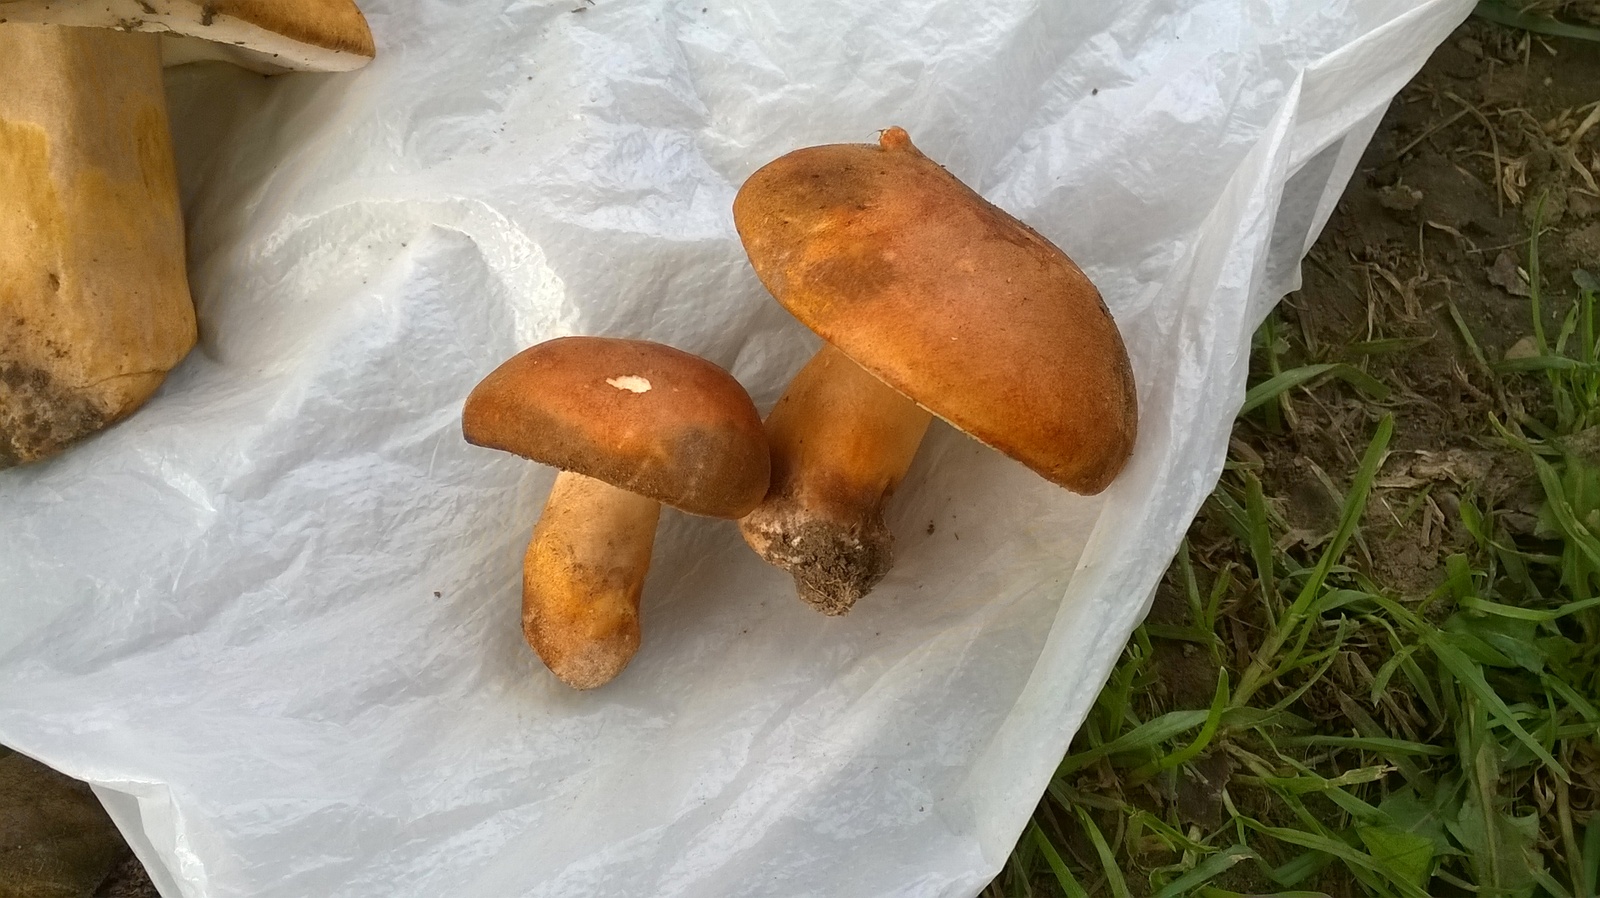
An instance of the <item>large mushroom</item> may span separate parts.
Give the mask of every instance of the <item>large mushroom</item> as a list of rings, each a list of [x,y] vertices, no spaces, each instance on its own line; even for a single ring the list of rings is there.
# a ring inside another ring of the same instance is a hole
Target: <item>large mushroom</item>
[[[334,71],[354,69],[374,57],[373,40],[361,12],[347,0],[0,0],[0,468],[41,459],[131,413],[151,395],[196,341],[196,322],[186,276],[184,235],[161,66],[208,58],[225,60],[265,73],[295,70]]]
[[[739,524],[747,542],[767,561],[793,573],[800,596],[825,614],[842,614],[881,579],[891,566],[892,536],[882,520],[883,504],[904,477],[933,415],[1026,465],[1049,481],[1081,494],[1099,493],[1117,476],[1131,452],[1136,430],[1135,386],[1123,341],[1095,286],[1063,252],[1021,222],[989,203],[914,147],[904,129],[889,127],[875,144],[827,145],[796,150],[762,167],[743,184],[733,204],[736,227],[758,277],[777,300],[828,343],[802,370],[765,421],[773,457],[772,485],[763,503]]]
[[[534,345],[502,364],[471,391],[463,409],[463,434],[469,443],[510,452],[560,469],[524,558],[523,627],[527,641],[558,679],[581,690],[609,683],[628,664],[640,645],[639,599],[650,562],[661,503],[703,516],[736,519],[752,510],[767,491],[769,456],[759,414],[743,387],[723,369],[692,354],[651,342],[592,337],[566,337]]]

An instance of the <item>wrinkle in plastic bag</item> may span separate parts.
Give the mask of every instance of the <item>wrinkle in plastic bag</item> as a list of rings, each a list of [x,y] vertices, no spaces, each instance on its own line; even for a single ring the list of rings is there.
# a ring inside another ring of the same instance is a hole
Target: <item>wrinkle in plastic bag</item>
[[[202,342],[141,413],[52,462],[0,473],[0,740],[92,783],[167,896],[973,896],[998,870],[1220,469],[1256,323],[1287,289],[1391,97],[1470,9],[1470,0],[936,2],[581,0],[506,4],[367,0],[380,58],[354,75],[265,78],[210,64],[168,72]],[[645,646],[623,676],[600,692],[576,694],[555,682],[520,641],[519,559],[554,472],[462,442],[459,404],[478,378],[527,344],[577,332],[667,341],[727,366],[768,409],[817,342],[762,292],[732,231],[731,198],[753,169],[799,145],[871,139],[889,124],[904,125],[924,152],[1069,251],[1100,286],[1130,345],[1141,402],[1141,438],[1128,471],[1101,497],[1074,497],[937,422],[891,509],[899,564],[848,617],[828,620],[799,603],[786,576],[754,559],[731,525],[666,512],[645,594]]]

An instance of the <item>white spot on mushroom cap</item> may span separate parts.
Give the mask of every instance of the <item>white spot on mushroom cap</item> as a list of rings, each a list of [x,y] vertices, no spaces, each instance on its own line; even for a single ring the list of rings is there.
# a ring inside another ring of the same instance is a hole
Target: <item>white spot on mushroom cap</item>
[[[639,394],[647,392],[652,389],[652,385],[648,379],[635,375],[625,375],[606,379],[607,384],[617,389]]]

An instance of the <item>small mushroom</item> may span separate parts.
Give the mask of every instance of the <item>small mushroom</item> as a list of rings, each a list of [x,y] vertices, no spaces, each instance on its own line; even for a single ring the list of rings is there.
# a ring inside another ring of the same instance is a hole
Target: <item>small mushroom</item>
[[[161,66],[207,58],[226,59],[260,72],[348,70],[363,64],[375,54],[363,15],[349,0],[98,0],[0,0],[0,468],[41,459],[131,413],[151,395],[196,341],[196,321],[186,277],[184,235]]]
[[[463,408],[463,433],[469,443],[510,452],[560,469],[524,559],[523,628],[528,643],[556,676],[577,689],[592,689],[612,680],[628,664],[640,645],[639,609],[661,503],[698,515],[736,519],[757,506],[768,486],[769,457],[759,414],[743,387],[723,369],[699,357],[653,342],[569,336],[532,346],[504,363],[475,386]]]
[[[889,128],[875,145],[827,145],[796,150],[759,169],[740,189],[734,203],[734,221],[756,273],[777,300],[828,343],[799,374],[765,421],[773,456],[772,484],[763,504],[739,523],[746,540],[765,560],[792,573],[801,597],[825,614],[843,614],[881,579],[891,566],[892,537],[882,519],[883,505],[903,478],[934,415],[1061,486],[1086,495],[1100,492],[1121,472],[1137,432],[1135,386],[1123,341],[1095,286],[1060,249],[974,192],[914,147],[904,129]]]

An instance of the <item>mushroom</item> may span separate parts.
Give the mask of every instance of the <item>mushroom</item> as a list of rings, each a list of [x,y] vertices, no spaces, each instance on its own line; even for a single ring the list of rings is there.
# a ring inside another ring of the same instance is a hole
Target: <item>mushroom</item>
[[[207,58],[226,59],[260,72],[346,70],[362,65],[375,54],[365,20],[350,0],[98,0],[0,0],[0,469],[43,458],[131,413],[151,395],[196,341],[196,321],[186,277],[184,235],[162,77],[163,52],[169,64]]]
[[[1098,494],[1119,473],[1131,452],[1136,430],[1135,386],[1123,341],[1095,286],[1059,248],[970,189],[914,147],[905,131],[896,127],[881,132],[879,144],[817,146],[794,151],[762,167],[745,182],[734,201],[734,222],[756,273],[775,299],[827,342],[795,379],[765,421],[773,456],[771,487],[762,504],[739,523],[745,539],[763,559],[793,574],[801,597],[826,615],[843,614],[886,574],[891,564],[892,536],[883,522],[882,507],[904,476],[934,415],[1059,485],[1082,494]]]
[[[577,689],[592,689],[612,680],[628,664],[640,645],[639,599],[649,565],[661,503],[698,515],[736,519],[753,509],[767,491],[769,457],[760,417],[747,393],[730,374],[707,360],[658,343],[593,337],[566,337],[534,345],[502,364],[471,391],[463,410],[463,434],[469,443],[510,452],[560,469],[524,558],[523,627],[527,642],[556,676]]]

